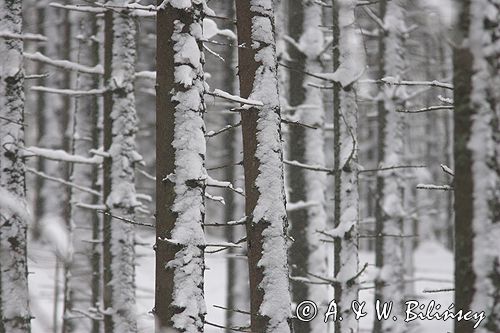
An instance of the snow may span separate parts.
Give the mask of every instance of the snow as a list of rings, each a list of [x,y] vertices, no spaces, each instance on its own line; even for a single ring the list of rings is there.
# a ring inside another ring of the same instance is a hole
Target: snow
[[[96,155],[92,157],[87,157],[75,155],[70,154],[63,150],[59,149],[50,149],[32,146],[24,148],[24,156],[39,156],[51,160],[67,162],[72,163],[97,164],[101,164],[104,159],[100,156]]]
[[[232,101],[239,103],[244,104],[244,106],[261,106],[265,105],[260,101],[251,99],[246,99],[239,96],[236,96],[228,93],[219,89],[215,89],[212,93],[215,97],[216,96]]]
[[[209,18],[204,18],[203,21],[203,35],[204,39],[210,39],[218,35],[220,36],[224,36],[232,40],[236,40],[237,38],[233,31],[232,31],[228,29],[219,29],[215,21]]]
[[[424,303],[432,300],[446,308],[453,302],[453,292],[433,293],[422,293],[427,289],[436,289],[449,288],[453,286],[453,254],[437,243],[429,241],[423,241],[414,253],[415,270],[415,298]],[[53,253],[39,244],[31,244],[29,264],[33,273],[29,275],[31,302],[33,310],[33,333],[43,333],[51,331],[51,321],[53,305],[54,269],[54,260]],[[154,303],[154,273],[155,261],[154,252],[150,246],[136,246],[136,254],[142,258],[136,267],[138,332],[152,332],[154,328],[153,316],[149,313]],[[226,306],[226,278],[227,256],[217,254],[207,256],[206,260],[205,281],[205,298],[208,305],[206,321],[224,325],[225,310],[215,308],[211,305]],[[373,288],[360,291],[360,302],[366,301],[365,311],[369,314],[360,320],[360,330],[365,331],[371,331],[374,313],[373,302]],[[417,322],[419,326],[415,328],[415,333],[442,332],[452,331],[453,321],[424,320]],[[367,269],[361,276],[360,281],[371,281],[376,273],[374,265],[369,265]],[[373,264],[374,260],[373,253],[360,252],[360,261]],[[150,244],[154,243],[154,236],[150,234],[144,234],[143,241]],[[205,333],[219,333],[220,329],[205,325]],[[324,325],[322,315],[318,316],[313,322]],[[324,294],[319,300],[329,301],[328,295]],[[320,314],[327,309],[319,307]],[[210,239],[215,242],[221,241],[216,239]]]
[[[497,60],[500,53],[500,43],[498,39],[498,18],[500,14],[499,4],[498,0],[482,0],[470,2],[470,17],[469,45],[473,58],[473,70],[471,100],[471,108],[475,111],[471,117],[472,122],[471,133],[467,146],[470,150],[472,163],[473,205],[472,217],[473,243],[473,250],[472,269],[475,276],[474,291],[471,308],[476,311],[485,311],[488,323],[478,328],[478,332],[491,332],[500,330],[500,321],[498,315],[500,311],[500,305],[498,301],[500,269],[500,217],[499,213],[500,191],[500,177],[498,170],[500,163],[500,151],[498,139],[499,94],[497,90],[500,83]]]
[[[255,72],[254,86],[249,98],[261,101],[264,105],[258,108],[258,117],[256,137],[257,143],[255,156],[259,163],[258,174],[255,180],[255,185],[259,193],[255,207],[252,213],[252,223],[266,223],[266,227],[262,232],[262,255],[257,265],[263,270],[263,279],[259,286],[263,292],[263,299],[259,309],[259,314],[269,318],[268,332],[290,332],[288,321],[291,315],[287,261],[287,245],[284,233],[286,217],[286,211],[284,201],[285,197],[283,179],[283,173],[279,107],[278,82],[276,67],[276,59],[272,20],[274,14],[272,8],[272,0],[251,0],[250,8],[255,14],[252,18],[252,28],[251,32],[252,46],[256,52],[254,59],[257,63],[259,68]]]
[[[86,66],[66,60],[54,60],[46,56],[39,52],[34,53],[28,53],[23,53],[23,57],[30,60],[42,62],[51,65],[66,69],[72,71],[76,71],[84,73],[94,74],[98,74],[103,75],[105,71],[101,65],[97,65],[93,67]]]
[[[1,215],[4,219],[8,219],[15,215],[19,216],[22,220],[29,221],[31,218],[30,213],[26,205],[26,203],[22,198],[20,201],[20,198],[15,196],[4,188],[0,186],[0,201]]]

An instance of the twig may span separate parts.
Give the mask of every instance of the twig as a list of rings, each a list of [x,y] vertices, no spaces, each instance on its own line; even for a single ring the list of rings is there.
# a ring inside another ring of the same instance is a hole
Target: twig
[[[298,121],[295,121],[284,118],[283,119],[282,117],[281,122],[286,124],[289,125],[295,125],[300,126],[311,129],[317,129],[319,128],[311,125],[310,125],[302,123]]]
[[[451,176],[454,177],[454,173],[452,169],[447,166],[443,164],[440,164],[442,171]]]
[[[213,307],[225,310],[227,311],[240,313],[250,315],[252,314],[250,312],[237,309],[229,309],[229,308],[217,305],[213,305]]]
[[[297,167],[313,171],[325,172],[329,174],[331,174],[335,171],[333,170],[322,166],[314,165],[309,165],[301,163],[297,161],[282,160],[284,164]]]
[[[6,117],[0,116],[0,119],[4,120],[10,123],[16,124],[22,126],[27,127],[28,125],[24,123],[13,120],[10,119]]]
[[[382,31],[386,31],[387,29],[385,26],[384,22],[368,7],[364,6],[362,8],[363,10],[367,15],[370,18],[377,24]]]
[[[44,42],[48,40],[45,36],[37,34],[26,33],[22,34],[13,33],[8,31],[0,31],[0,38],[9,39],[20,39],[26,41],[35,41]]]
[[[143,226],[153,228],[155,228],[156,227],[152,224],[145,223],[141,222],[137,222],[137,221],[122,217],[118,216],[112,214],[107,211],[101,210],[95,210],[100,213],[111,217],[129,224]]]
[[[208,138],[216,136],[229,130],[241,126],[241,121],[237,123],[232,125],[228,125],[216,131],[208,131],[205,135],[205,137],[209,137]]]
[[[78,97],[92,95],[101,95],[107,92],[109,90],[107,89],[93,89],[84,91],[68,89],[62,89],[54,88],[39,86],[32,86],[31,90],[44,92],[48,93],[65,95],[71,97]]]
[[[243,165],[243,161],[242,161],[234,163],[226,164],[219,166],[208,168],[207,167],[207,171],[211,171],[220,169],[228,167],[240,165],[240,166]]]
[[[442,185],[424,184],[419,184],[415,187],[418,189],[433,190],[454,191],[452,190],[454,190],[453,187],[452,187],[448,185]]]
[[[455,288],[446,288],[442,289],[425,289],[424,288],[423,293],[433,293],[448,292],[455,291]]]
[[[422,165],[409,165],[407,166],[396,166],[384,167],[380,168],[372,169],[359,170],[358,173],[362,173],[375,172],[391,170],[398,169],[417,168],[425,168],[428,166]]]
[[[26,171],[30,173],[34,174],[42,178],[49,180],[68,186],[79,190],[83,192],[89,193],[99,197],[103,196],[102,195],[101,193],[92,189],[76,184],[70,182],[63,179],[51,176],[39,171],[29,167],[26,167]]]
[[[210,326],[211,326],[222,329],[235,331],[240,332],[248,332],[250,333],[250,331],[244,328],[234,327],[229,327],[213,323],[206,320],[205,321],[204,323]]]
[[[441,110],[452,110],[455,108],[452,106],[446,106],[442,105],[444,106],[432,106],[415,110],[396,110],[396,112],[403,113],[421,113],[434,111]]]
[[[375,80],[369,79],[357,81],[363,83],[367,83],[384,84],[391,85],[414,86],[428,86],[441,88],[446,89],[453,90],[453,86],[452,84],[440,82],[435,80],[433,81],[414,81],[394,80],[391,78],[381,78],[383,79]]]

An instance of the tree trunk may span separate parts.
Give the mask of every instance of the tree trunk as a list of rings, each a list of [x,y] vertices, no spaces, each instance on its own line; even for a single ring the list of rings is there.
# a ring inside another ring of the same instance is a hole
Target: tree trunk
[[[236,1],[236,7],[238,26],[238,45],[243,43],[247,47],[239,49],[239,75],[241,96],[261,101],[264,105],[260,107],[252,107],[242,111],[242,122],[244,157],[247,228],[248,257],[250,280],[251,314],[251,331],[256,332],[272,332],[276,333],[291,332],[291,302],[289,292],[286,233],[287,223],[283,175],[280,117],[276,54],[274,33],[274,19],[273,2],[269,0]]]
[[[405,215],[403,205],[404,186],[400,168],[388,171],[379,172],[377,176],[377,198],[376,233],[377,237],[376,250],[376,267],[380,270],[376,280],[375,299],[381,302],[393,302],[393,313],[399,317],[404,317],[403,307],[405,293],[403,251],[404,253],[403,238],[397,236],[403,234],[403,223]],[[383,102],[379,104],[379,143],[381,151],[379,155],[379,167],[390,167],[402,164],[404,154],[403,143],[403,124],[401,114],[395,111],[399,109],[404,109],[404,88],[400,86],[383,86]],[[382,1],[380,13],[386,27],[386,33],[381,37],[380,44],[383,60],[380,66],[380,77],[389,76],[398,77],[405,71],[404,52],[404,34],[406,33],[404,5],[404,0],[395,0],[390,2]],[[374,332],[403,332],[403,321],[381,320],[374,319]]]
[[[24,92],[23,88],[24,74],[22,63],[23,43],[21,39],[0,37],[0,52],[3,56],[0,66],[0,167],[0,227],[0,332],[19,333],[30,332],[30,317],[27,273],[26,241],[28,217],[25,199],[25,167],[21,149],[24,145]],[[0,30],[15,34],[21,34],[22,18],[22,0],[0,0]]]
[[[205,2],[167,2],[164,8],[159,10],[157,16],[157,159],[156,170],[157,174],[156,274],[155,301],[155,311],[158,333],[170,328],[189,333],[203,332],[206,309],[204,298],[204,252],[205,242],[203,228],[205,210],[204,196],[207,173],[204,164],[205,157],[204,96],[205,86],[203,69],[204,57],[202,50],[202,24]],[[158,5],[164,2],[159,0]]]
[[[134,88],[135,63],[136,51],[135,46],[136,28],[134,19],[125,12],[123,14],[108,10],[105,19],[105,81],[110,91],[106,93],[104,112],[104,150],[110,154],[105,160],[103,179],[104,189],[104,200],[109,214],[133,220],[135,207],[140,205],[135,196],[134,165],[142,160],[136,150],[135,137],[137,130],[137,119],[135,107]],[[133,226],[113,218],[107,214],[104,219],[103,238],[103,270],[104,282],[103,289],[105,314],[104,319],[104,328],[106,333],[117,332],[137,332],[135,305],[135,259]],[[113,5],[122,5],[126,2],[121,0],[114,0]]]
[[[355,1],[349,0],[344,0],[334,3],[334,40],[338,41],[338,51],[334,50],[333,59],[335,72],[345,70],[351,78],[350,83],[346,84],[334,83],[334,168],[335,172],[334,189],[334,278],[339,281],[334,287],[334,293],[338,308],[338,313],[344,319],[334,322],[335,332],[358,332],[358,323],[351,310],[351,303],[358,299],[358,287],[357,276],[359,263],[358,252],[359,193],[358,188],[358,108],[356,100],[355,79],[363,69],[364,65],[360,56],[362,48],[357,37],[354,12],[355,6]]]
[[[289,258],[293,276],[305,276],[307,272],[322,276],[327,276],[327,255],[326,248],[321,241],[322,236],[318,232],[326,229],[325,194],[327,182],[326,174],[319,172],[290,167],[287,175],[289,190],[289,201],[294,202],[315,202],[313,206],[303,209],[290,212],[291,234],[294,240],[290,248]],[[302,123],[314,126],[318,129],[311,129],[300,126],[289,126],[289,160],[295,160],[312,165],[325,165],[324,144],[324,135],[322,127],[325,121],[321,90],[308,86],[309,80],[300,72],[292,71],[289,78],[290,82],[289,102],[292,109],[296,110],[292,117]],[[291,37],[298,41],[301,50],[294,48],[288,51],[294,67],[312,73],[318,73],[324,70],[319,58],[324,47],[323,42],[323,34],[318,26],[318,20],[322,14],[322,8],[311,1],[291,3],[289,9],[289,32]],[[328,305],[328,287],[323,285],[313,285],[298,281],[292,281],[292,293],[294,303],[298,304],[305,300],[313,300],[321,303],[323,309]],[[294,329],[298,332],[325,332],[325,323],[319,318],[310,322],[294,321]]]
[[[73,227],[72,238],[74,250],[73,259],[66,273],[68,281],[65,300],[65,307],[63,325],[63,332],[76,332],[83,330],[94,333],[99,333],[100,321],[81,318],[75,312],[76,318],[72,318],[72,309],[87,311],[89,307],[97,308],[100,297],[100,261],[101,245],[98,241],[101,239],[99,218],[95,211],[77,206],[78,203],[93,204],[98,204],[100,199],[94,195],[72,188],[70,200],[72,204],[71,215],[71,222]],[[97,149],[99,145],[99,132],[97,128],[99,108],[97,96],[87,96],[75,100],[75,113],[73,119],[73,142],[72,153],[81,156],[88,156],[91,149]],[[79,48],[77,62],[85,65],[94,66],[99,63],[99,44],[91,38],[97,35],[98,31],[97,21],[94,14],[79,16],[80,28]],[[71,181],[82,186],[98,190],[98,171],[96,166],[84,164],[73,164],[72,169]],[[99,76],[79,73],[77,80],[77,90],[89,90],[99,88]]]
[[[455,109],[454,116],[455,124],[454,139],[455,177],[454,181],[455,197],[455,308],[465,311],[484,311],[486,318],[476,330],[473,321],[455,321],[455,333],[462,333],[474,331],[487,333],[500,332],[500,248],[498,240],[500,236],[500,142],[499,134],[500,106],[498,89],[499,83],[499,49],[494,47],[498,42],[499,9],[497,1],[484,0],[480,1],[466,1],[462,3],[458,24],[459,40],[454,51],[454,99]]]

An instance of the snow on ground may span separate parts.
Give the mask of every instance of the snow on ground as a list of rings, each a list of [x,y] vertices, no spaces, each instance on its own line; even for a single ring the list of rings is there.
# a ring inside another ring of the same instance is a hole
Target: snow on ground
[[[453,254],[436,242],[430,241],[424,241],[415,251],[414,260],[416,268],[415,299],[425,303],[434,300],[445,309],[453,302],[453,292],[431,293],[422,293],[426,289],[452,288],[453,268]],[[54,279],[55,263],[54,256],[49,247],[35,243],[29,250],[29,277],[32,312],[34,316],[33,323],[33,333],[44,333],[52,331],[52,322],[54,303]],[[139,332],[143,333],[153,332],[153,318],[149,311],[153,308],[154,282],[154,252],[152,248],[153,236],[141,237],[141,241],[147,241],[152,246],[137,246],[137,266],[136,270],[138,323]],[[224,325],[225,311],[213,307],[213,305],[225,306],[226,260],[223,254],[206,255],[205,292],[208,315],[207,320],[213,323]],[[453,321],[422,321],[416,320],[417,325],[412,333],[447,332],[452,330]],[[366,301],[365,311],[369,314],[360,320],[360,326],[361,332],[369,332],[373,321],[373,289],[360,291],[360,301]],[[374,273],[374,253],[362,252],[360,256],[361,266],[367,261],[370,265],[361,279],[367,281]],[[222,332],[223,330],[206,325],[206,333]],[[318,316],[315,320],[321,320],[325,309],[320,308]],[[60,318],[62,309],[60,305],[58,311]],[[213,238],[208,241],[221,241]],[[62,279],[58,285],[62,286]],[[62,299],[60,294],[59,303]],[[424,279],[433,279],[429,281]]]

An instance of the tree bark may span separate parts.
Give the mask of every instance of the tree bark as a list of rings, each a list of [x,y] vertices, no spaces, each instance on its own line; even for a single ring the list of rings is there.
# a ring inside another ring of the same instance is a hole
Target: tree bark
[[[25,333],[30,332],[30,318],[27,270],[26,243],[28,216],[25,198],[25,166],[21,149],[24,145],[24,92],[23,88],[24,80],[24,74],[22,62],[23,43],[21,39],[0,37],[0,52],[3,56],[0,66],[0,149],[0,199],[2,203],[0,207],[0,332],[19,333]],[[16,34],[21,34],[22,22],[22,0],[0,0],[0,31],[5,31]]]
[[[290,167],[287,174],[289,193],[289,201],[294,202],[315,202],[313,206],[303,209],[290,212],[289,217],[291,225],[290,233],[294,240],[290,248],[289,258],[293,276],[305,276],[307,272],[322,276],[327,276],[327,255],[326,248],[321,241],[322,236],[318,232],[326,229],[325,194],[327,182],[326,174],[294,167]],[[289,102],[291,107],[296,109],[292,117],[302,123],[314,126],[318,129],[311,129],[300,126],[289,126],[289,160],[295,160],[312,165],[325,165],[323,124],[325,120],[321,91],[308,85],[309,81],[302,72],[292,71],[289,77],[290,81]],[[322,8],[311,1],[289,3],[289,35],[299,43],[300,51],[294,47],[288,51],[294,67],[310,73],[318,73],[324,70],[319,56],[324,47],[323,43],[324,39],[322,31],[317,26],[318,20],[322,15]],[[312,285],[297,281],[292,281],[292,294],[294,303],[298,304],[305,300],[312,300],[319,303],[325,309],[328,304],[328,287],[323,285]],[[325,323],[319,318],[309,322],[294,320],[294,329],[298,332],[325,332]]]
[[[236,8],[238,27],[238,44],[247,46],[239,49],[239,70],[240,92],[242,97],[258,100],[263,103],[263,107],[252,107],[242,111],[242,120],[247,226],[248,259],[250,279],[251,317],[251,331],[256,332],[291,332],[291,302],[289,292],[286,233],[287,223],[283,175],[281,133],[280,124],[281,120],[278,87],[276,52],[274,34],[274,19],[273,2],[269,0],[247,0],[236,2]]]
[[[403,206],[404,186],[400,168],[377,174],[376,236],[377,234],[376,251],[376,267],[380,270],[375,282],[376,287],[375,298],[381,302],[393,302],[393,313],[399,317],[404,317],[404,299],[405,293],[403,252],[404,254],[403,237],[384,237],[384,235],[403,235],[403,223],[405,215]],[[402,115],[395,110],[404,109],[404,87],[398,86],[383,86],[383,100],[379,105],[379,143],[380,147],[379,160],[379,166],[386,167],[402,164],[404,153]],[[390,76],[397,77],[405,71],[404,47],[404,35],[406,31],[405,21],[404,0],[382,1],[380,14],[387,29],[379,41],[383,59],[380,65],[380,77]],[[402,332],[404,328],[402,321],[383,320],[379,321],[374,319],[374,332]]]
[[[70,200],[72,204],[71,212],[72,238],[74,250],[73,259],[66,272],[68,281],[65,300],[65,314],[63,322],[63,332],[71,332],[85,330],[94,333],[99,333],[100,321],[77,317],[72,319],[72,309],[86,310],[90,307],[97,308],[100,297],[100,271],[101,243],[100,220],[95,211],[84,208],[78,207],[77,203],[98,204],[100,199],[94,195],[72,188]],[[73,137],[72,154],[83,156],[89,156],[89,150],[99,148],[99,132],[98,128],[99,104],[96,96],[80,97],[75,102],[75,113],[73,119]],[[92,37],[97,37],[98,29],[97,21],[94,14],[84,15],[78,17],[80,25],[80,35],[77,62],[85,65],[94,66],[99,63],[99,44]],[[98,191],[98,174],[97,165],[75,164],[72,167],[71,181],[83,186]],[[83,90],[98,89],[100,80],[99,76],[79,73],[77,79],[77,89]]]
[[[465,312],[469,310],[485,313],[485,319],[477,329],[473,328],[474,322],[466,321],[455,321],[455,333],[462,333],[474,331],[487,333],[498,332],[500,328],[500,249],[498,239],[500,235],[500,142],[499,131],[500,109],[500,96],[498,92],[499,78],[499,50],[493,46],[498,44],[499,9],[497,1],[483,0],[481,1],[462,1],[458,24],[459,39],[454,50],[454,88],[455,119],[454,144],[455,172],[454,182],[455,194],[455,308]]]
[[[203,67],[204,57],[202,50],[202,24],[205,1],[178,3],[166,1],[164,8],[158,11],[157,18],[157,141],[156,190],[157,188],[156,262],[155,313],[158,333],[168,328],[190,333],[203,332],[206,309],[204,299],[204,250],[205,244],[203,226],[205,212],[204,195],[207,174],[205,168],[205,128],[203,118],[205,110],[204,97],[205,87]],[[158,6],[164,1],[158,0]]]
[[[136,28],[134,19],[125,12],[108,11],[105,15],[105,81],[110,91],[105,94],[104,119],[104,150],[110,154],[105,160],[103,176],[104,192],[103,199],[110,214],[133,220],[135,207],[140,205],[135,196],[135,164],[141,161],[141,156],[136,152],[135,136],[137,129],[137,117],[135,108],[134,83],[136,50],[135,46]],[[118,332],[137,332],[135,305],[135,258],[133,226],[113,218],[109,215],[105,215],[103,230],[103,294],[104,298],[103,302],[106,312],[104,316],[104,329],[105,333]],[[113,5],[122,5],[126,2],[121,0],[114,0]]]
[[[334,235],[334,277],[339,283],[334,286],[334,293],[339,315],[343,320],[337,320],[334,324],[335,332],[358,332],[358,323],[351,310],[351,303],[358,299],[358,287],[357,277],[359,263],[358,252],[359,197],[358,182],[358,108],[356,100],[356,84],[355,79],[363,69],[364,64],[360,56],[362,47],[359,43],[356,31],[354,11],[356,1],[346,0],[334,2],[334,40],[338,41],[338,50],[334,50],[333,57],[335,71],[345,70],[351,78],[351,82],[347,84],[334,83],[334,165],[335,175],[334,186],[334,226],[336,231]]]

